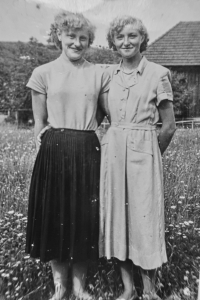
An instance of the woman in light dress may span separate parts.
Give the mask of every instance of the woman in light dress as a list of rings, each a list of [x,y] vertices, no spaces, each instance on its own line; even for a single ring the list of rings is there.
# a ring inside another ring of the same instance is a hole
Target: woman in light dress
[[[88,260],[97,260],[99,256],[98,244],[99,222],[99,189],[100,167],[100,144],[95,132],[98,126],[96,117],[98,100],[106,98],[109,84],[109,76],[103,73],[103,69],[90,63],[84,59],[84,55],[94,39],[94,26],[81,14],[77,14],[64,11],[58,14],[51,29],[53,37],[56,43],[62,50],[60,57],[54,61],[38,67],[34,71],[27,85],[32,91],[32,99],[35,124],[35,137],[37,149],[39,150],[34,167],[31,182],[29,200],[26,251],[32,258],[39,258],[43,262],[50,261],[55,285],[55,293],[52,300],[60,300],[64,298],[68,282],[68,271],[70,265],[72,270],[72,282],[74,296],[81,298],[89,298],[88,292],[84,291]],[[43,133],[40,147],[37,137],[42,130]]]
[[[108,69],[111,77],[108,100],[101,103],[110,121],[111,125],[102,141],[100,200],[100,256],[105,256],[109,259],[115,256],[119,261],[124,288],[124,293],[118,298],[127,300],[134,298],[133,269],[133,264],[140,266],[144,286],[143,299],[161,299],[156,295],[155,282],[155,270],[167,261],[165,241],[164,214],[164,199],[163,184],[162,155],[168,146],[175,131],[175,123],[172,100],[173,96],[170,82],[171,78],[170,71],[160,65],[148,61],[141,53],[146,50],[148,39],[148,33],[141,20],[128,16],[114,18],[110,25],[107,38],[110,46],[121,54],[122,60],[119,65],[114,65]],[[158,135],[156,129],[156,123],[161,119],[162,125]]]

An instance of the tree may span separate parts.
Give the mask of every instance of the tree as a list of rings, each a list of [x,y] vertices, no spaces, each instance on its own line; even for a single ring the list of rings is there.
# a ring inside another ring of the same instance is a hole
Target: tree
[[[0,109],[3,110],[7,109],[11,109],[15,110],[21,108],[31,108],[31,95],[30,91],[26,86],[29,79],[34,68],[38,66],[49,62],[53,60],[58,57],[60,52],[56,50],[47,49],[48,47],[40,43],[34,38],[30,38],[30,42],[26,43],[19,42],[15,43],[0,43],[0,48],[2,55],[2,60],[0,55]]]
[[[193,103],[192,98],[192,88],[189,87],[188,82],[184,74],[175,72],[172,72],[172,85],[174,100],[174,109],[176,118],[187,118],[189,115],[189,111],[194,107],[195,103]]]

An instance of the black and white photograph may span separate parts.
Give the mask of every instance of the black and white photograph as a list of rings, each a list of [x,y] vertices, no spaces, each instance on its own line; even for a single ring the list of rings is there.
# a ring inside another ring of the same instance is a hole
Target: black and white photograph
[[[0,0],[0,300],[200,300],[200,0]]]

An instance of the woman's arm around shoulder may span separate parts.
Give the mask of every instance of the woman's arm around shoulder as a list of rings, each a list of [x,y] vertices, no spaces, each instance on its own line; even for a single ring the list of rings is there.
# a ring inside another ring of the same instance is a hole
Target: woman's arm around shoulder
[[[162,101],[161,101],[158,107],[158,109],[162,125],[158,138],[160,150],[162,155],[165,151],[170,143],[176,129],[176,125],[175,120],[173,106],[173,102],[167,99]]]
[[[109,112],[108,109],[108,95],[110,84],[111,78],[110,67],[106,67],[102,70],[101,68],[102,76],[101,89],[98,100],[97,114],[96,115],[98,126],[100,125],[106,115],[108,117]]]
[[[46,103],[46,95],[38,92],[34,90],[32,90],[32,105],[34,118],[35,122],[34,133],[36,146],[37,152],[38,152],[40,145],[40,144],[37,138],[42,129],[47,126],[47,119],[48,117]]]

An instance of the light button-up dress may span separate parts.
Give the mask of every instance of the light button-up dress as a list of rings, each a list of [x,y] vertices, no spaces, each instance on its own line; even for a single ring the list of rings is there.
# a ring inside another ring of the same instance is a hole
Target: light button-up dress
[[[158,267],[167,261],[165,242],[164,213],[164,200],[163,181],[162,160],[157,138],[156,125],[159,119],[158,106],[165,99],[171,101],[173,100],[169,70],[159,65],[148,61],[143,57],[136,71],[131,75],[124,75],[121,69],[121,65],[113,66],[109,69],[111,80],[108,100],[109,116],[111,121],[111,125],[102,141],[101,174],[100,199],[100,236],[99,240],[100,256],[105,256],[108,258],[115,257],[121,260],[131,259],[133,263],[140,266],[144,269],[153,269]]]

